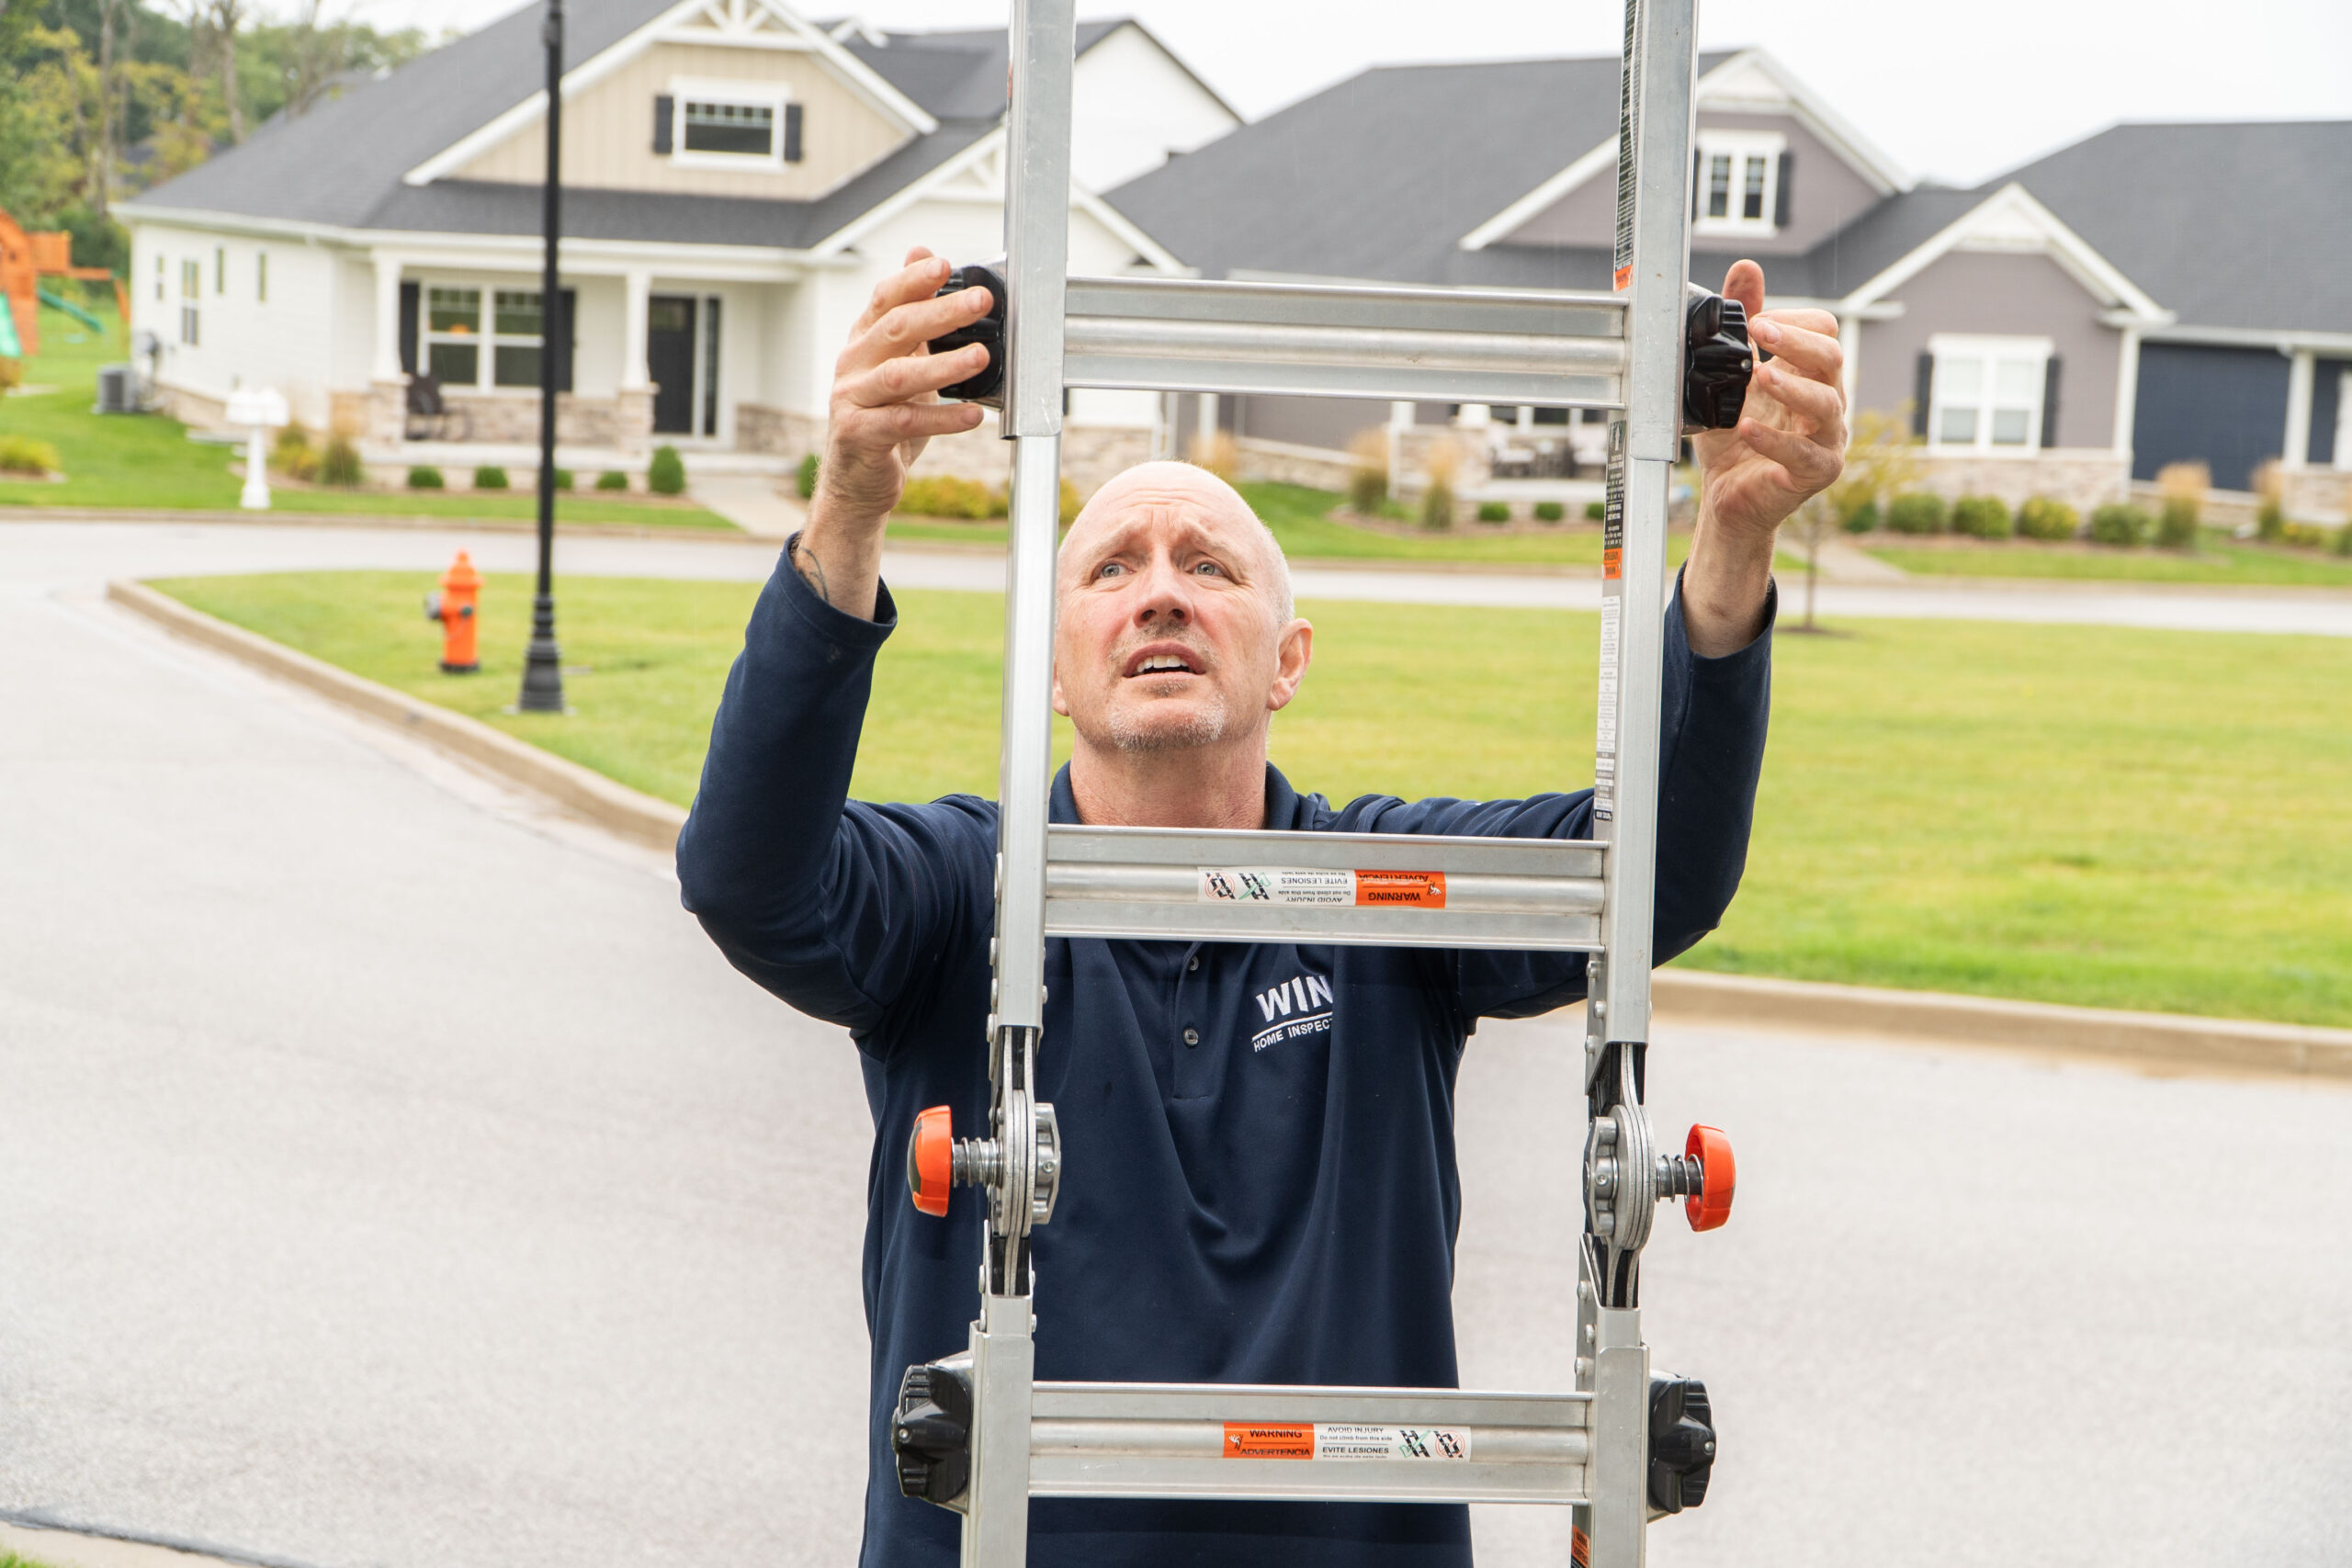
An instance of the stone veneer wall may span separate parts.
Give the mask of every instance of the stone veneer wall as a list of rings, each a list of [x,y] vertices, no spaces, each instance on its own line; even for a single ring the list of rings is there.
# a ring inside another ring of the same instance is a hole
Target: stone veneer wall
[[[2102,449],[2050,448],[2030,457],[2009,457],[1945,455],[1924,451],[1925,488],[1951,499],[1973,494],[1996,496],[2013,508],[2037,494],[2064,502],[2083,511],[2129,498],[2129,461],[2126,454]]]
[[[744,402],[735,406],[736,446],[741,451],[785,456],[796,460],[822,449],[825,426],[823,419],[768,405]]]
[[[1396,433],[1396,472],[1392,477],[1392,490],[1398,494],[1418,494],[1427,487],[1427,461],[1429,453],[1441,443],[1453,445],[1458,458],[1452,488],[1458,496],[1482,489],[1492,479],[1489,459],[1483,440],[1464,437],[1450,427],[1440,425],[1417,425]]]
[[[1120,472],[1151,457],[1152,432],[1144,428],[1071,424],[1065,427],[1061,457],[1062,473],[1086,496]],[[912,472],[917,476],[954,476],[1001,488],[1009,482],[1012,445],[1001,438],[997,417],[992,410],[976,430],[931,438]],[[796,459],[822,448],[826,424],[821,418],[768,405],[742,403],[736,407],[737,446],[740,450],[778,455]]]
[[[645,450],[651,443],[651,393],[625,392],[607,398],[588,398],[568,393],[557,394],[557,439],[562,445],[629,452]],[[466,439],[474,443],[530,444],[538,440],[539,398],[536,393],[453,393],[445,389],[444,400],[447,407],[463,412],[469,424]]]
[[[2352,471],[2325,468],[2307,468],[2283,471],[2285,506],[2290,517],[2302,517],[2316,521],[2352,520]]]
[[[1345,492],[1355,464],[1348,453],[1244,435],[1236,439],[1238,476],[1244,479],[1286,483]]]

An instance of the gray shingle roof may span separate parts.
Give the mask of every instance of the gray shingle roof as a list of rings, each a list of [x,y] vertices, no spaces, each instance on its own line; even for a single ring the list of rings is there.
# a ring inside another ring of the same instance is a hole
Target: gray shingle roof
[[[1456,242],[1614,130],[1617,60],[1598,58],[1371,70],[1148,174],[1111,194],[1112,202],[1189,264],[1214,276],[1256,272],[1462,285],[1606,288],[1611,256],[1600,248],[1498,246],[1465,254]],[[2339,276],[2352,248],[2352,203],[2341,198],[2352,161],[2352,121],[2120,125],[1967,191],[1927,186],[1883,200],[1805,254],[1767,259],[1773,293],[1833,299],[1850,292],[2015,179],[2183,323],[2271,330],[2352,331],[2352,295]],[[1734,256],[1697,253],[1692,276],[1713,282]]]
[[[945,30],[922,33],[882,33],[885,42],[879,47],[856,35],[843,41],[851,52],[938,118],[997,118],[1005,112],[1009,46],[1005,28]],[[1082,55],[1129,19],[1122,17],[1077,24],[1076,53]]]
[[[1619,59],[1598,57],[1374,68],[1141,176],[1110,195],[1114,205],[1188,263],[1215,276],[1238,271],[1468,285],[1588,288],[1607,286],[1610,258],[1600,250],[1502,247],[1463,253],[1457,241],[1615,132]],[[1728,56],[1702,57],[1702,72]]]
[[[539,231],[537,187],[445,180],[422,187],[402,185],[402,175],[539,90],[545,77],[537,7],[528,7],[287,121],[275,120],[242,143],[129,204],[387,231],[534,234]],[[823,199],[786,202],[567,187],[563,231],[582,238],[800,247],[822,238],[985,135],[1003,112],[1004,34],[900,35],[872,62],[897,86],[942,123]],[[567,59],[575,65],[611,47],[668,9],[673,0],[569,0]],[[1081,50],[1120,24],[1108,21],[1081,31]],[[993,102],[972,85],[993,73]]]

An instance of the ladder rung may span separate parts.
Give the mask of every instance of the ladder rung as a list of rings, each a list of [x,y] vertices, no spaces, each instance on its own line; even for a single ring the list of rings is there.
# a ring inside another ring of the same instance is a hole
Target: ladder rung
[[[1030,1465],[1032,1495],[1082,1496],[1356,1499],[1415,1502],[1575,1503],[1585,1500],[1589,1394],[1269,1385],[1040,1383],[1034,1388]]]
[[[1343,944],[1589,951],[1599,945],[1604,846],[1585,840],[1055,826],[1047,833],[1046,925],[1049,935],[1231,942],[1278,941]]]
[[[1070,386],[1611,407],[1621,406],[1625,351],[1623,300],[1617,296],[1219,282],[1180,279],[1076,277],[1068,282],[1065,380]]]

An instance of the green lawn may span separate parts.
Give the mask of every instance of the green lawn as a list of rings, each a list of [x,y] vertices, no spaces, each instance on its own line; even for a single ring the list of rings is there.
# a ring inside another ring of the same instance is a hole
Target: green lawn
[[[2352,1025],[2352,640],[1982,624],[1868,622],[1844,637],[1784,637],[1777,648],[1774,732],[1747,884],[1724,929],[1683,962],[1738,972],[2148,1010]],[[527,621],[525,581],[493,578],[484,595],[483,674],[461,679],[435,672],[438,629],[420,618],[427,575],[341,574],[185,580],[158,585],[200,608],[481,718],[673,802],[690,801],[713,706],[755,591],[751,585],[571,579],[561,586],[561,633],[574,717],[510,716]],[[1596,616],[1549,612],[1327,603],[1305,605],[1319,629],[1316,671],[1275,729],[1274,756],[1296,784],[1343,799],[1362,792],[1511,795],[1589,781]],[[994,789],[1001,604],[992,595],[901,593],[904,624],[884,651],[854,788],[873,799]]]
[[[68,479],[62,483],[0,481],[0,506],[68,506],[211,510],[237,508],[242,481],[229,470],[236,453],[224,446],[189,441],[179,423],[156,415],[99,416],[92,412],[97,367],[125,359],[120,325],[110,306],[101,313],[108,332],[93,334],[62,311],[41,309],[42,355],[24,362],[27,385],[57,387],[51,394],[0,399],[0,434],[19,434],[49,442],[59,449]],[[528,519],[536,517],[536,499],[529,491],[508,495],[277,488],[274,504],[281,511],[474,519]],[[558,499],[559,521],[734,531],[733,525],[700,506],[599,496]]]
[[[2145,548],[2130,550],[2086,546],[2052,546],[2014,542],[1996,546],[1946,548],[1865,544],[1868,553],[1905,571],[1919,575],[2263,585],[2352,587],[2352,559],[2236,541],[2223,531],[2208,529],[2196,554]]]

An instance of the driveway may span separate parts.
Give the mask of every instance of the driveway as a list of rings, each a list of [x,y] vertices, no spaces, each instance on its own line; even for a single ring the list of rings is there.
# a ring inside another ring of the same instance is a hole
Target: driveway
[[[0,1513],[212,1546],[317,1568],[567,1568],[621,1556],[651,1568],[816,1568],[854,1556],[866,1371],[857,1261],[872,1139],[852,1047],[729,972],[684,913],[662,862],[555,820],[478,777],[165,637],[96,599],[101,576],[278,563],[388,564],[435,541],[143,532],[96,560],[0,533]],[[1744,1166],[1739,1211],[1725,1232],[1694,1237],[1666,1213],[1645,1282],[1658,1363],[1710,1379],[1725,1448],[1708,1506],[1652,1533],[1659,1564],[2340,1563],[2352,1556],[2352,1089],[2187,1077],[1863,1038],[1822,1040],[1665,1022],[1649,1074],[1663,1134],[1702,1118],[1730,1130]],[[1490,1386],[1565,1384],[1571,1316],[1577,1038],[1564,1021],[1485,1027],[1465,1058],[1459,1115],[1465,1207],[1456,1292],[1465,1382]],[[1483,1563],[1565,1562],[1565,1518],[1484,1509]],[[737,547],[670,545],[633,558],[718,562]]]

